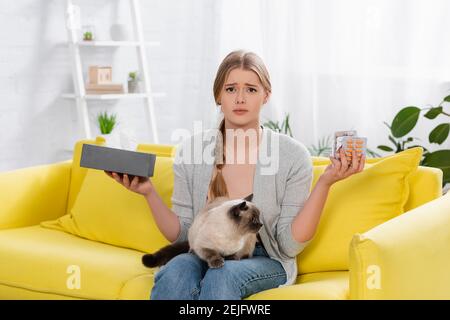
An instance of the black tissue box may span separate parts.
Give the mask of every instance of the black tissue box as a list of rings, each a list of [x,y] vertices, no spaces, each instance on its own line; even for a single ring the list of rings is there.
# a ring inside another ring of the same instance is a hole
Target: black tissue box
[[[83,144],[80,163],[80,167],[83,167],[125,174],[129,175],[131,179],[135,176],[146,177],[153,177],[156,155],[147,153],[139,152],[107,147],[88,144]]]

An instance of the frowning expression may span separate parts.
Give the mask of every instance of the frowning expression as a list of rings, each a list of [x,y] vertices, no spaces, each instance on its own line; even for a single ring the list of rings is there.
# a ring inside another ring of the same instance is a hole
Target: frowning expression
[[[259,115],[262,107],[267,101],[270,95],[264,89],[258,76],[254,71],[247,70],[236,68],[230,72],[223,86],[220,98],[222,111],[225,119],[227,121],[230,128],[243,127],[255,127],[259,121]]]

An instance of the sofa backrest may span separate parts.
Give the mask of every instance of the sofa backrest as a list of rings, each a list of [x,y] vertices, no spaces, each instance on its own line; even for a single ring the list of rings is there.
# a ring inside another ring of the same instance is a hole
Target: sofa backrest
[[[405,205],[405,212],[406,212],[423,204],[442,196],[442,190],[443,174],[442,170],[434,167],[419,166],[417,170],[409,176],[409,182],[410,192],[407,203]],[[369,158],[366,163],[375,163],[381,160],[383,158]]]
[[[443,174],[440,169],[428,167],[419,166],[417,170],[411,175],[409,180],[410,188],[410,192],[408,200],[405,207],[405,211],[410,210],[423,204],[439,197],[442,195],[442,182]],[[105,145],[106,141],[103,137],[99,136],[94,140],[80,140],[75,144],[72,166],[72,172],[66,213],[68,213],[72,208],[87,172],[87,169],[79,166],[81,155],[82,145],[86,143],[100,145]],[[174,158],[175,154],[176,146],[159,144],[138,144],[137,151],[153,153],[160,157],[167,157]],[[330,162],[329,158],[312,156],[313,165],[323,165]],[[381,158],[368,158],[366,163],[376,163]]]
[[[443,174],[442,170],[436,168],[423,166],[419,166],[417,170],[412,174],[409,180],[410,190],[410,194],[407,202],[405,205],[405,212],[413,209],[437,198],[442,196],[442,188]]]
[[[88,169],[86,168],[80,167],[81,153],[82,148],[83,144],[105,145],[106,141],[103,137],[99,136],[94,140],[87,139],[78,141],[75,145],[74,150],[72,162],[72,166],[70,186],[68,198],[67,205],[66,213],[69,213],[72,208],[77,196],[79,192],[83,181],[86,175]]]

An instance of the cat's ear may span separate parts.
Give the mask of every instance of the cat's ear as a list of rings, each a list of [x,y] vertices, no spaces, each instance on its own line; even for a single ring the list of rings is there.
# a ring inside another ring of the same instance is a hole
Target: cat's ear
[[[244,198],[244,200],[251,202],[253,198],[253,194],[250,194],[250,195]]]
[[[240,211],[239,205],[234,205],[230,210],[231,215],[234,217],[239,217],[240,215],[241,209]]]
[[[230,211],[233,215],[233,216],[237,217],[239,216],[241,211],[247,210],[248,208],[246,201],[242,201],[241,203],[237,204],[232,207],[231,207]]]
[[[239,204],[239,209],[242,210],[246,210],[248,209],[246,201],[244,201]]]

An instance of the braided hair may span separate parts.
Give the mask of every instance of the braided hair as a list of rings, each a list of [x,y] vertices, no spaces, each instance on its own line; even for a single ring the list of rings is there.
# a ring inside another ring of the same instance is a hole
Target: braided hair
[[[237,50],[229,53],[223,60],[219,67],[214,81],[213,90],[215,101],[217,106],[221,106],[221,96],[225,82],[230,72],[234,69],[238,68],[255,72],[258,76],[263,87],[266,92],[271,92],[271,85],[269,73],[262,59],[255,53],[242,50]],[[224,147],[225,143],[225,119],[222,119],[218,127],[217,140],[215,151],[215,163],[211,182],[209,188],[208,197],[208,201],[211,201],[218,197],[222,196],[229,197],[226,184],[222,174],[222,170],[226,162],[225,161]]]
[[[216,137],[215,156],[215,161],[213,173],[213,178],[212,178],[209,190],[210,190],[210,194],[207,201],[213,201],[215,198],[223,196],[228,197],[228,192],[226,184],[222,174],[222,170],[226,161],[225,156],[224,150],[225,132],[225,121],[223,118],[219,126],[219,130]]]

